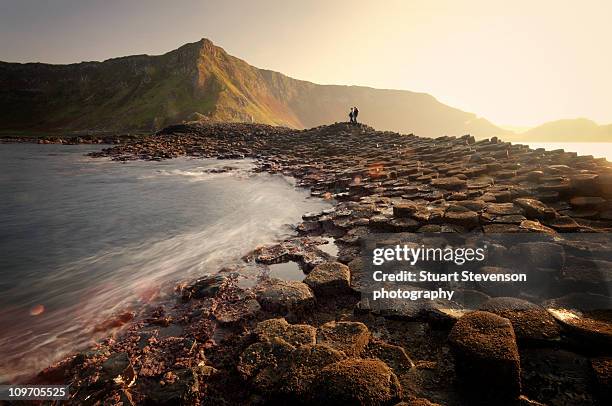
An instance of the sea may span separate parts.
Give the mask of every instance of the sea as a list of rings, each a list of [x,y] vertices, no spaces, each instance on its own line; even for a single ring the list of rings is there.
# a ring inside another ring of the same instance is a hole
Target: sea
[[[579,155],[591,155],[596,158],[605,158],[612,163],[612,142],[575,142],[571,143],[563,142],[519,142],[516,143],[528,145],[533,149],[544,148],[547,150],[553,150],[562,149],[568,152],[575,152]]]
[[[99,150],[101,146],[77,146],[22,144],[0,144],[0,382],[15,382],[38,371],[70,353],[85,347],[108,333],[105,326],[116,317],[171,298],[176,285],[240,262],[241,257],[257,246],[274,242],[294,234],[292,226],[299,222],[303,213],[330,208],[330,203],[310,196],[307,191],[296,187],[293,178],[253,172],[254,161],[180,158],[158,162],[133,161],[124,163],[85,156],[89,152]]]

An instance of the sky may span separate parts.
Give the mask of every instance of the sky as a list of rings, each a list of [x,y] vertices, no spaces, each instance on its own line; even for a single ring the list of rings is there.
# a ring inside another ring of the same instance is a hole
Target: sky
[[[270,0],[246,1],[168,0],[0,0],[0,60],[14,62],[73,63],[136,54],[161,54],[205,37],[234,55],[257,67],[275,70],[296,78],[323,84],[344,84],[408,90],[429,93],[442,102],[488,119],[496,124],[526,127],[557,119],[587,117],[601,124],[612,123],[612,0],[555,1],[441,0],[418,1]]]

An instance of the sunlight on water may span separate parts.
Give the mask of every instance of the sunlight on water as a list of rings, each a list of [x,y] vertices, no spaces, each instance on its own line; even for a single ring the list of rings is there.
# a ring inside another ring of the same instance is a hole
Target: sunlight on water
[[[579,155],[591,155],[596,158],[606,158],[607,160],[612,162],[612,143],[591,143],[587,142],[581,143],[579,142],[575,143],[537,142],[517,142],[519,143],[528,145],[533,149],[542,148],[549,150],[563,149],[567,152],[575,152]]]

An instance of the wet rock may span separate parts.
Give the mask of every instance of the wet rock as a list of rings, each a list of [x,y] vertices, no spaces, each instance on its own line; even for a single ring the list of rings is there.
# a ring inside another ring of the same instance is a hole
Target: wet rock
[[[167,382],[163,385],[159,385],[155,387],[149,392],[147,397],[148,403],[156,405],[164,405],[191,404],[196,403],[199,396],[200,384],[197,368],[187,368],[178,370],[172,371],[172,382]]]
[[[316,295],[323,296],[335,295],[348,292],[350,289],[350,272],[349,267],[338,262],[329,262],[317,266],[310,272],[304,280],[304,283],[312,289]]]
[[[135,405],[134,401],[130,392],[127,389],[121,388],[117,390],[113,390],[109,395],[105,397],[103,404],[119,404],[123,406],[130,406]],[[87,399],[91,401],[94,399]]]
[[[477,311],[468,314],[457,321],[450,332],[449,340],[455,359],[456,370],[459,381],[465,386],[468,396],[474,398],[506,400],[515,399],[520,395],[520,360],[514,330],[509,320],[488,312]]]
[[[315,403],[322,405],[392,405],[400,400],[402,391],[397,377],[385,363],[379,360],[349,358],[326,366],[318,377],[315,392]]]
[[[183,300],[187,301],[192,298],[200,299],[205,298],[214,297],[219,291],[221,287],[227,278],[226,276],[218,274],[213,274],[198,279],[187,287],[183,289],[182,294]]]
[[[550,219],[556,217],[556,212],[551,208],[547,206],[539,200],[528,198],[518,198],[514,200],[515,204],[523,209],[527,218],[540,220],[545,219]]]
[[[269,319],[258,323],[254,331],[260,341],[270,340],[273,338],[281,338],[288,343],[297,347],[308,344],[314,344],[316,341],[316,328],[305,324],[289,324],[284,318],[278,318],[276,319]]]
[[[288,261],[291,259],[290,255],[290,251],[285,244],[275,244],[277,245],[268,246],[259,248],[252,254],[256,262],[269,265]]]
[[[111,355],[102,365],[102,378],[105,380],[112,381],[116,384],[128,387],[134,383],[136,379],[136,375],[130,358],[128,354],[124,352],[125,353],[116,353]]]
[[[313,292],[306,284],[296,281],[285,281],[278,279],[271,279],[258,285],[257,290],[257,300],[264,310],[279,314],[288,313],[302,314],[310,312],[314,308],[315,302],[315,298]]]
[[[231,301],[225,301],[216,306],[212,314],[220,324],[231,326],[238,325],[254,318],[255,318],[260,311],[261,307],[256,299],[249,297],[240,297],[239,299]]]
[[[530,342],[537,342],[558,341],[560,338],[560,329],[555,319],[543,308],[537,305],[521,299],[508,297],[498,297],[489,300],[480,306],[479,310],[486,311],[508,319],[512,324],[517,339]]]
[[[320,327],[317,332],[317,343],[327,345],[350,356],[358,356],[363,352],[369,341],[371,335],[368,329],[363,323],[357,322],[337,322],[333,321],[325,324]]]

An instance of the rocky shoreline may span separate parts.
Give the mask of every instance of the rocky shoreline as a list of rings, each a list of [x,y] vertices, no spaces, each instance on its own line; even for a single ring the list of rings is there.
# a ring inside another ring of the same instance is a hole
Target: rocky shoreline
[[[534,150],[495,139],[476,141],[472,136],[428,138],[377,131],[367,126],[341,123],[301,131],[255,124],[218,124],[180,125],[90,154],[119,161],[138,159],[158,160],[184,156],[226,159],[255,158],[258,170],[292,176],[315,197],[333,200],[335,207],[320,213],[306,213],[296,228],[297,236],[270,246],[258,247],[244,257],[244,266],[296,262],[305,273],[303,282],[263,278],[251,288],[239,288],[240,267],[227,269],[177,288],[177,303],[152,309],[120,334],[39,373],[39,382],[71,384],[72,404],[201,404],[212,405],[275,404],[462,405],[486,404],[531,405],[579,405],[606,404],[612,393],[612,315],[609,296],[612,274],[605,255],[594,249],[601,272],[589,272],[590,267],[576,260],[558,238],[567,233],[594,233],[604,236],[612,229],[612,163],[563,151]],[[550,237],[550,241],[523,245],[523,251],[504,254],[525,259],[534,270],[533,274],[555,287],[545,300],[538,301],[526,291],[510,298],[495,292],[476,291],[474,305],[468,308],[414,307],[392,302],[384,312],[363,300],[361,244],[367,235],[383,232],[399,236],[409,233],[541,234]],[[538,268],[538,257],[559,257],[558,268]],[[327,253],[324,238],[334,237],[337,255]]]
[[[108,135],[92,135],[89,134],[85,135],[72,135],[74,136],[58,135],[32,136],[0,136],[0,144],[34,143],[39,144],[58,144],[69,145],[92,144],[119,144],[132,142],[138,139],[139,135],[116,135],[112,134]]]

